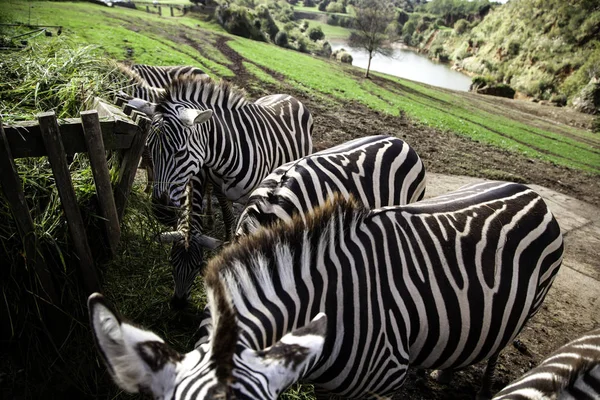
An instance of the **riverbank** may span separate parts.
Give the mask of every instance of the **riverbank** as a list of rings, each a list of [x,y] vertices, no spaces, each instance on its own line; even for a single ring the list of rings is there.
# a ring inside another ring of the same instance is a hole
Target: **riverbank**
[[[461,91],[468,91],[471,84],[471,78],[464,74],[452,70],[448,64],[443,63],[432,60],[426,55],[400,43],[393,44],[394,49],[394,53],[392,57],[387,57],[376,54],[371,61],[371,70],[443,88]],[[353,65],[366,70],[368,63],[368,52],[349,48],[347,41],[341,40],[332,40],[330,42],[333,51],[343,48],[353,56]]]

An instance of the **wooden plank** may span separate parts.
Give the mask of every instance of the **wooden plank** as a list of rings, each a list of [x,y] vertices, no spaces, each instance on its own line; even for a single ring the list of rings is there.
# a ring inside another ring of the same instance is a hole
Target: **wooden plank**
[[[80,113],[89,157],[94,178],[95,185],[101,213],[104,219],[104,227],[110,250],[111,257],[113,257],[116,253],[121,234],[119,220],[115,204],[110,178],[110,174],[106,159],[106,152],[104,147],[98,115],[98,111],[85,111]]]
[[[39,125],[37,121],[28,121],[15,126],[5,126],[4,129],[14,158],[37,157],[47,156]],[[130,120],[117,117],[111,119],[101,120],[100,122],[104,144],[107,150],[116,150],[129,148],[137,131],[137,126]],[[61,122],[60,129],[61,138],[67,155],[86,151],[86,146],[84,138],[81,132],[81,119],[68,119]]]
[[[37,239],[33,222],[25,198],[21,182],[13,159],[8,141],[1,123],[0,124],[0,185],[4,190],[4,194],[8,202],[24,246],[26,263],[37,274],[37,281],[40,286],[37,292],[41,298],[47,301],[51,304],[60,305],[60,300],[56,292],[49,270],[38,253],[37,248]]]
[[[120,222],[122,220],[127,201],[144,148],[150,125],[150,120],[144,116],[138,118],[138,132],[130,148],[124,151],[123,160],[120,166],[120,170],[119,181],[115,190],[115,201]]]
[[[98,97],[95,97],[90,108],[96,110],[100,118],[112,118],[117,116],[125,120],[129,119],[127,117],[120,108],[114,105],[109,103]]]
[[[95,267],[89,246],[86,231],[77,201],[66,159],[66,153],[61,138],[59,127],[54,112],[47,112],[39,115],[38,117],[41,134],[48,156],[49,161],[53,171],[57,188],[65,214],[67,222],[76,253],[79,259],[82,277],[86,291],[90,294],[94,292],[100,291],[100,287]]]

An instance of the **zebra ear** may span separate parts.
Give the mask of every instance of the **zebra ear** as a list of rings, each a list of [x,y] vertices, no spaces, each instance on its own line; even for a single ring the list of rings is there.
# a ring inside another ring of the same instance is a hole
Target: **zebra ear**
[[[144,392],[163,398],[174,387],[175,379],[176,363],[184,359],[181,355],[173,350],[160,338],[152,332],[143,330],[121,321],[116,312],[112,310],[102,295],[94,292],[88,299],[90,322],[97,347],[115,383],[124,390],[131,393]]]
[[[277,398],[279,394],[291,385],[297,382],[306,374],[307,370],[319,360],[322,354],[327,331],[327,316],[323,313],[319,313],[309,324],[286,335],[271,347],[261,351],[256,351],[249,355],[242,354],[242,357],[249,356],[254,358],[255,365],[267,376],[269,390],[273,391],[273,398]]]
[[[213,111],[211,110],[187,109],[185,109],[180,112],[179,117],[181,121],[185,126],[190,127],[195,126],[193,125],[201,124],[207,121],[212,117]]]
[[[156,106],[158,106],[154,103],[138,98],[134,98],[128,101],[128,105],[145,114],[149,117],[152,118],[155,112]]]

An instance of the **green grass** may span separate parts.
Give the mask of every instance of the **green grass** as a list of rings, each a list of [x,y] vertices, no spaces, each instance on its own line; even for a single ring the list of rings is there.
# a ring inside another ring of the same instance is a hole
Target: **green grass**
[[[325,40],[346,40],[350,35],[350,30],[343,27],[330,25],[317,20],[300,20],[309,22],[309,27],[320,27],[325,35]]]

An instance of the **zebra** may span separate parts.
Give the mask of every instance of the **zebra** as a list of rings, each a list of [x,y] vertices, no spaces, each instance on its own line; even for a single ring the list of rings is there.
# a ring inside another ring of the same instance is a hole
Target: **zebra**
[[[545,359],[537,366],[507,386],[495,396],[493,400],[532,400],[555,399],[600,399],[600,328],[599,328],[585,334],[561,347]]]
[[[245,92],[224,81],[216,82],[209,78],[200,78],[195,76],[176,79],[168,87],[158,103],[144,109],[153,119],[147,142],[154,162],[155,182],[153,193],[153,200],[157,208],[181,207],[187,183],[204,169],[215,190],[231,201],[244,203],[252,190],[275,168],[287,162],[295,160],[312,152],[312,116],[306,107],[292,96],[280,94],[263,97],[252,103],[246,99]],[[203,266],[202,262],[198,264],[182,263],[173,266],[175,293],[172,304],[181,308],[185,305],[193,284],[194,278]],[[195,189],[193,204],[201,204],[200,194],[206,182],[199,181],[194,185]],[[235,218],[231,212],[226,218],[226,227],[235,227]],[[232,234],[227,231],[226,238]]]
[[[293,215],[298,213],[303,220],[306,214],[317,206],[324,204],[327,198],[335,192],[340,192],[344,197],[355,196],[368,208],[379,208],[383,206],[408,204],[422,199],[425,193],[425,168],[418,154],[406,142],[392,136],[379,135],[361,138],[312,154],[286,164],[276,169],[262,181],[259,187],[252,192],[238,220],[236,231],[236,237],[249,234],[279,219],[290,221]]]
[[[318,400],[331,395],[352,399],[390,395],[401,387],[409,367],[455,369],[494,357],[520,332],[526,322],[538,311],[562,263],[563,241],[559,225],[540,196],[522,184],[490,181],[471,185],[445,195],[404,206],[385,207],[370,211],[352,199],[345,199],[338,195],[308,215],[305,222],[298,215],[289,222],[281,221],[229,245],[211,260],[203,273],[212,323],[210,339],[189,353],[179,354],[155,334],[125,323],[98,293],[89,297],[90,321],[96,344],[115,382],[127,392],[147,391],[156,398],[183,399],[214,399],[219,398],[274,399],[294,382],[312,382]]]
[[[191,265],[203,265],[203,252],[202,247],[215,248],[219,246],[220,242],[202,234],[203,229],[202,216],[207,216],[212,222],[212,188],[210,184],[206,184],[206,171],[200,171],[193,179],[195,188],[186,208],[179,214],[174,208],[154,207],[155,215],[159,221],[169,226],[178,226],[177,231],[160,234],[157,238],[162,243],[172,243],[170,255],[170,261],[174,272],[183,276],[176,277],[175,281],[193,281],[195,274]],[[167,86],[175,79],[200,78],[208,78],[207,74],[199,68],[192,66],[154,66],[139,64],[135,64],[130,67],[123,64],[118,64],[120,71],[129,77],[128,93],[124,96],[129,98],[129,105],[143,112],[149,113],[147,108],[163,95]],[[149,146],[145,146],[140,167],[145,169],[148,177],[147,192],[153,187],[154,167]],[[225,197],[217,190],[216,195],[227,226],[234,227],[235,219],[231,206]],[[170,304],[177,309],[185,307],[189,289],[184,287],[176,286],[176,291]],[[207,211],[205,214],[202,202],[205,196],[207,201]]]

